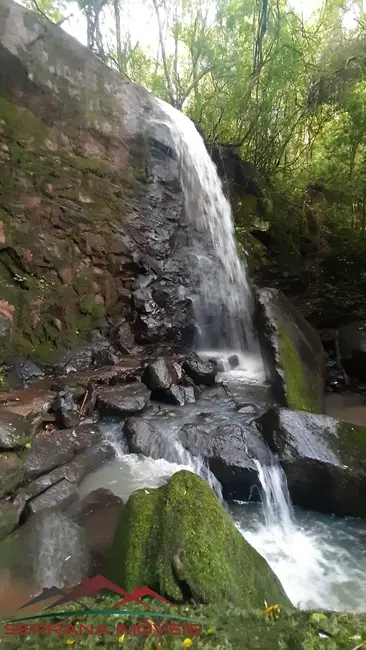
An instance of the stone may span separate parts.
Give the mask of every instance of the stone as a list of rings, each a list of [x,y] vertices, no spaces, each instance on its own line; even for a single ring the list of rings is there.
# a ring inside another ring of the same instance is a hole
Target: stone
[[[96,367],[111,366],[115,365],[119,362],[119,358],[111,346],[108,344],[97,348],[93,348],[93,363]]]
[[[59,391],[51,406],[51,410],[56,416],[56,423],[58,427],[64,429],[71,428],[77,425],[80,419],[76,412],[76,406],[74,402],[72,391]]]
[[[257,469],[254,460],[255,458],[263,463],[270,462],[270,455],[263,441],[255,428],[234,423],[217,425],[216,420],[208,421],[199,425],[187,424],[179,431],[179,439],[185,448],[193,455],[205,458],[211,471],[222,485],[224,499],[234,499],[245,500],[249,498],[253,486],[259,484]]]
[[[53,587],[66,588],[74,586],[80,583],[82,579],[88,576],[91,568],[91,554],[85,533],[82,528],[58,511],[53,509],[46,509],[30,517],[25,523],[3,540],[0,544],[0,559],[1,567],[14,575],[21,575],[24,582],[33,586],[33,593],[40,593],[45,589]]]
[[[271,451],[276,454],[286,474],[292,502],[304,508],[342,516],[366,518],[366,503],[364,497],[366,489],[366,428],[346,423],[327,416],[273,407],[260,417],[256,423]]]
[[[81,500],[76,502],[69,507],[66,512],[67,516],[69,517],[84,530],[93,556],[93,567],[95,571],[103,571],[110,550],[112,545],[117,523],[123,503],[121,499],[108,489],[100,488],[91,492]]]
[[[313,328],[303,317],[280,290],[264,288],[257,291],[257,324],[261,339],[261,344],[268,374],[268,379],[275,399],[280,405],[316,413],[321,413],[323,409],[323,400],[325,377],[325,353],[320,339],[317,333]]]
[[[186,390],[189,390],[181,386],[173,384],[167,389],[154,390],[151,395],[151,399],[159,402],[181,406],[184,406],[186,399]],[[187,394],[191,396],[191,392]]]
[[[0,498],[16,489],[22,482],[24,478],[24,462],[13,452],[6,453],[0,453]]]
[[[63,479],[56,484],[52,486],[47,490],[28,502],[26,510],[28,516],[36,514],[46,509],[55,508],[55,507],[60,510],[64,510],[78,499],[78,493],[77,484],[71,482],[66,479]]]
[[[164,453],[159,443],[159,433],[152,424],[147,419],[132,417],[126,420],[124,424],[123,432],[127,442],[130,453],[142,454],[157,459],[164,457]]]
[[[132,328],[130,324],[126,322],[123,322],[114,328],[112,328],[110,336],[114,344],[121,353],[127,355],[132,354],[135,348],[135,337]]]
[[[136,585],[147,585],[172,602],[219,603],[226,607],[230,604],[246,607],[263,609],[266,604],[290,605],[279,581],[265,560],[249,545],[236,528],[229,514],[222,506],[206,482],[196,475],[186,471],[180,471],[172,476],[167,484],[157,489],[142,489],[133,493],[121,511],[108,564],[108,578],[129,591]]]
[[[198,385],[202,385],[211,386],[215,384],[216,370],[215,364],[211,362],[202,360],[197,353],[192,352],[183,363],[183,369],[188,376]]]
[[[30,436],[30,425],[25,417],[0,408],[0,449],[6,449],[23,448],[28,441]]]
[[[1,540],[11,533],[18,524],[19,518],[18,512],[15,506],[9,501],[4,500],[0,502],[0,540]]]
[[[142,378],[143,383],[147,386],[148,389],[152,391],[169,389],[176,377],[174,375],[172,365],[171,367],[165,359],[161,358],[156,360],[145,368]]]
[[[44,377],[44,373],[42,369],[30,360],[25,358],[12,356],[8,356],[4,358],[7,368],[7,380],[8,384],[11,389],[24,388],[31,384],[31,383]]]
[[[98,389],[97,402],[97,407],[101,414],[116,414],[124,416],[132,415],[145,409],[149,402],[151,392],[141,383],[137,382],[120,386],[110,386]]]
[[[240,360],[237,354],[233,354],[228,358],[228,362],[231,368],[234,369],[240,365]]]
[[[25,470],[27,477],[36,477],[64,464],[73,459],[75,454],[86,449],[96,443],[101,439],[101,433],[99,427],[95,425],[81,425],[73,430],[66,430],[57,432],[52,435],[48,435],[36,436],[33,440],[32,446],[25,460]]]
[[[366,326],[365,322],[353,322],[341,328],[339,332],[339,344],[343,366],[347,374],[362,381],[366,381]]]

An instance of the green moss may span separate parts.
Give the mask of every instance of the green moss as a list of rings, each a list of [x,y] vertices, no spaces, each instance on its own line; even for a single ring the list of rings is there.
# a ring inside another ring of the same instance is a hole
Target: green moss
[[[70,624],[78,631],[81,624],[96,630],[103,624],[110,633],[98,637],[84,633],[80,636],[72,633],[28,636],[2,636],[2,646],[7,650],[16,650],[21,647],[50,650],[64,650],[68,641],[73,641],[73,647],[81,647],[92,650],[99,646],[109,648],[121,647],[130,650],[156,650],[160,648],[167,650],[182,650],[184,638],[192,638],[192,650],[353,650],[361,647],[366,641],[366,616],[329,612],[311,612],[282,609],[276,618],[264,614],[263,609],[244,609],[234,608],[226,604],[172,607],[150,599],[146,601],[154,612],[198,619],[200,628],[200,635],[190,637],[189,633],[180,628],[181,634],[176,636],[165,633],[160,637],[154,632],[149,638],[127,633],[118,641],[116,637],[116,626],[123,623],[127,629],[150,618],[146,611],[134,616],[104,614],[88,615],[71,615],[66,618],[57,618],[57,608],[55,612],[55,619],[51,623],[60,623],[65,627]],[[85,609],[111,610],[118,599],[114,595],[100,598],[97,602],[91,599],[84,599]],[[182,625],[182,621],[162,617],[157,619],[150,617],[160,628],[171,623]],[[72,612],[80,609],[79,603],[68,603],[67,610]],[[30,623],[44,623],[46,619],[38,619]],[[137,605],[133,605],[134,610],[142,609]]]
[[[321,405],[322,395],[322,387],[315,386],[311,384],[312,378],[306,376],[304,368],[290,334],[287,332],[285,323],[278,327],[279,339],[279,360],[284,373],[284,377],[287,402],[289,408],[308,411],[308,412],[319,413],[322,411]]]
[[[278,580],[267,563],[241,536],[229,515],[220,504],[210,487],[198,476],[184,470],[173,476],[167,484],[155,490],[139,490],[132,495],[121,514],[114,541],[109,564],[109,578],[127,589],[145,584],[172,600],[179,602],[190,598],[197,602],[231,602],[245,606],[264,606],[265,600],[270,604],[289,603]]]

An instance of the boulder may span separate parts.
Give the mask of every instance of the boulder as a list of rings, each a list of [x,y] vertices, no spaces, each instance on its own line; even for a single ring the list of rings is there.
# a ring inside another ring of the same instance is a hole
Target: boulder
[[[11,452],[7,453],[0,453],[0,498],[11,492],[21,484],[24,478],[24,463],[15,453]]]
[[[139,490],[133,493],[121,511],[108,564],[108,578],[128,591],[140,586],[149,587],[173,602],[222,603],[226,608],[229,603],[252,608],[264,608],[266,604],[290,604],[279,581],[265,560],[244,539],[236,528],[230,516],[222,506],[207,483],[193,473],[181,471],[172,476],[168,483],[160,488]]]
[[[191,389],[187,389],[184,387],[176,384],[172,384],[169,388],[164,390],[162,389],[153,391],[151,397],[153,400],[173,405],[184,406],[185,403],[192,400],[192,393],[193,395],[193,402],[195,401],[194,397],[194,393]]]
[[[0,502],[0,540],[1,540],[11,533],[17,525],[19,520],[19,516],[16,507],[9,501],[4,500]]]
[[[85,531],[86,536],[93,555],[93,566],[94,570],[103,571],[107,557],[112,545],[118,519],[123,503],[121,499],[108,489],[100,488],[91,492],[80,501],[76,502],[67,509],[66,514]]]
[[[265,288],[257,291],[257,324],[261,339],[262,349],[268,372],[268,379],[272,387],[273,394],[277,402],[283,406],[318,413],[322,413],[325,375],[325,355],[321,341],[317,333],[313,328],[303,317],[280,290]]]
[[[169,364],[167,360],[161,358],[156,360],[151,364],[148,365],[143,373],[142,380],[149,390],[153,391],[158,390],[167,390],[176,381],[177,377],[172,364]]]
[[[258,418],[257,425],[270,448],[277,456],[286,474],[291,498],[294,504],[305,508],[338,515],[366,518],[366,503],[364,497],[366,489],[366,428],[346,423],[324,415],[319,415],[298,411],[293,411],[274,407]]]
[[[258,476],[254,458],[264,463],[269,461],[269,453],[267,448],[256,429],[249,426],[232,423],[218,425],[214,421],[198,425],[186,424],[179,433],[179,438],[184,447],[193,455],[199,455],[207,459],[209,468],[222,485],[224,499],[249,499],[253,485],[258,485]]]
[[[11,575],[20,575],[25,583],[31,584],[33,588],[33,593],[41,593],[43,589],[54,587],[65,588],[79,584],[83,578],[89,575],[91,563],[91,554],[85,533],[79,526],[59,512],[52,510],[45,510],[33,516],[23,525],[0,542],[0,567],[11,572]]]
[[[125,436],[130,453],[142,454],[157,459],[164,458],[164,446],[161,438],[162,438],[157,429],[146,419],[130,417],[126,420],[124,424],[123,432]]]
[[[127,416],[142,411],[148,405],[150,398],[150,392],[143,383],[137,382],[121,386],[111,386],[99,388],[97,398],[97,407],[102,415],[118,415]]]
[[[89,447],[101,440],[101,433],[99,427],[95,425],[88,425],[84,424],[72,430],[59,431],[52,435],[47,435],[37,436],[33,439],[33,443],[25,461],[25,472],[28,477],[35,477],[45,473],[73,459],[75,454]]]
[[[13,413],[5,409],[0,409],[0,449],[11,449],[24,447],[24,445],[28,442],[30,434],[30,423],[24,416]]]
[[[343,366],[347,374],[362,381],[366,381],[366,322],[353,322],[341,328],[339,332],[339,343]]]
[[[132,328],[130,324],[126,322],[123,322],[111,329],[110,336],[112,341],[117,348],[122,354],[127,355],[133,353],[135,346],[135,339],[134,334]]]
[[[27,515],[34,515],[44,510],[57,507],[60,510],[64,510],[78,499],[78,493],[77,484],[69,481],[67,479],[63,479],[30,501],[27,506]]]
[[[42,369],[30,360],[25,358],[12,356],[7,356],[4,360],[7,367],[7,382],[10,388],[14,389],[21,388],[25,388],[33,382],[38,380],[45,376]]]
[[[73,427],[77,425],[80,419],[76,412],[76,406],[74,402],[73,393],[70,391],[59,391],[52,404],[51,407],[52,412],[55,413],[56,419],[56,423],[59,428],[65,429]]]
[[[215,384],[215,379],[217,372],[216,364],[210,361],[205,361],[200,358],[196,352],[192,352],[183,363],[183,368],[186,374],[198,385],[202,385],[211,386]]]

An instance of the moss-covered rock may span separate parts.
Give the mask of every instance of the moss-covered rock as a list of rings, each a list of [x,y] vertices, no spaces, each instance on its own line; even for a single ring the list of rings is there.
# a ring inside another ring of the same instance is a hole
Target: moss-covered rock
[[[267,361],[269,379],[272,385],[274,396],[279,403],[290,408],[303,410],[315,413],[321,413],[323,409],[323,403],[325,368],[325,362],[324,351],[318,334],[280,290],[267,288],[257,291],[257,317],[263,351]]]
[[[185,470],[174,475],[165,486],[155,489],[142,489],[132,494],[121,514],[117,527],[109,562],[109,579],[127,589],[143,586],[148,586],[172,601],[217,602],[227,603],[231,602],[244,607],[264,607],[266,602],[270,604],[290,604],[279,581],[265,560],[243,539],[229,515],[221,505],[209,486],[198,476]]]
[[[8,453],[0,453],[0,498],[14,490],[19,485],[20,485],[24,477],[24,462],[18,457],[16,453],[10,452]]]

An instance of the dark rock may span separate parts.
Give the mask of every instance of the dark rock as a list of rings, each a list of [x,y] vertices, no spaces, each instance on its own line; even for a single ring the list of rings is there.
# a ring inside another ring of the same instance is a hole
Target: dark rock
[[[93,567],[95,572],[103,570],[109,552],[112,546],[113,540],[120,511],[123,506],[122,500],[107,489],[101,488],[91,492],[80,501],[76,502],[66,510],[66,514],[85,531],[86,536],[93,555]]]
[[[151,392],[142,384],[137,382],[121,386],[111,386],[99,389],[97,399],[97,407],[102,414],[116,414],[126,416],[142,411],[146,407],[149,402]]]
[[[74,402],[72,393],[67,391],[61,391],[56,397],[51,406],[51,410],[56,414],[56,423],[59,428],[70,428],[76,426],[78,423],[80,418],[76,415],[76,406]]]
[[[179,433],[179,438],[185,448],[194,455],[200,455],[207,459],[209,468],[222,485],[224,498],[231,499],[248,499],[253,485],[258,485],[257,469],[253,459],[257,459],[263,463],[268,462],[270,456],[267,448],[257,431],[253,428],[236,424],[218,425],[214,423],[206,422],[198,426],[190,424],[185,425]]]
[[[107,343],[106,344],[94,347],[92,354],[93,364],[97,367],[101,367],[111,365],[111,366],[115,365],[119,362],[119,358],[112,347]]]
[[[44,377],[44,373],[36,364],[29,360],[21,357],[9,356],[4,359],[7,369],[7,382],[12,389],[23,388],[27,387],[31,383]]]
[[[1,540],[11,533],[17,525],[19,520],[18,512],[15,506],[10,502],[5,500],[0,502],[0,540]]]
[[[25,447],[24,446],[29,439],[30,431],[30,425],[26,418],[20,415],[11,412],[4,409],[0,409],[0,449],[8,449]]]
[[[130,453],[142,454],[153,458],[158,459],[163,457],[163,451],[159,443],[159,434],[152,424],[147,420],[140,418],[132,418],[125,420],[123,431],[126,438]]]
[[[26,458],[25,465],[25,471],[27,476],[32,477],[41,475],[71,460],[77,452],[81,451],[93,445],[101,439],[101,433],[97,425],[81,425],[73,430],[66,430],[58,432],[52,435],[38,436],[34,439],[29,453]]]
[[[316,415],[300,411],[291,411],[274,407],[257,420],[257,425],[273,453],[276,453],[287,477],[290,494],[294,504],[305,508],[338,515],[366,518],[366,503],[364,496],[366,489],[366,428],[346,423],[324,415]]]
[[[257,323],[261,338],[262,349],[268,372],[268,379],[273,391],[276,401],[283,406],[318,413],[322,412],[325,375],[325,359],[324,350],[317,332],[313,328],[303,317],[281,291],[267,288],[257,291]]]
[[[361,381],[366,381],[366,326],[365,322],[353,322],[340,329],[339,336],[339,344],[344,368],[350,376],[355,377]]]
[[[2,567],[10,571],[12,575],[21,575],[24,582],[32,585],[36,593],[41,593],[43,588],[50,588],[54,586],[61,588],[71,587],[80,583],[82,579],[89,575],[91,563],[91,555],[85,532],[72,521],[56,510],[47,509],[27,519],[27,522],[3,540],[0,545],[0,555]]]
[[[81,372],[86,371],[92,366],[93,360],[93,345],[89,345],[84,347],[69,354],[66,361],[61,365],[61,369],[68,374],[68,373],[73,372]]]
[[[245,540],[236,528],[232,519],[222,506],[207,483],[191,472],[181,471],[172,476],[167,484],[157,489],[144,489],[134,492],[121,510],[109,559],[107,576],[110,580],[130,591],[136,583],[155,589],[170,601],[179,602],[189,601],[220,604],[226,608],[229,602],[245,608],[263,608],[263,601],[290,605],[279,581],[265,560]]]
[[[173,370],[172,365],[168,363],[164,358],[160,358],[147,366],[142,376],[142,380],[149,390],[153,391],[158,390],[168,390],[176,378],[176,374]]]
[[[14,452],[0,453],[0,498],[11,492],[22,483],[24,476],[24,463]]]
[[[174,384],[173,384],[167,389],[154,390],[152,393],[151,399],[168,404],[183,406],[186,401],[186,390],[184,387]]]
[[[215,366],[212,362],[206,361],[208,362],[203,361],[195,352],[192,352],[183,363],[183,368],[187,375],[197,384],[211,386],[215,384],[216,370]]]
[[[44,510],[57,507],[56,508],[60,510],[64,510],[78,499],[78,493],[77,484],[71,482],[66,479],[63,479],[56,484],[52,486],[47,490],[28,502],[26,510],[28,516],[36,514]]]
[[[123,322],[114,328],[112,328],[110,336],[112,341],[121,353],[127,355],[133,353],[135,348],[135,337],[130,324],[127,322]]]
[[[233,354],[235,355],[231,355],[228,359],[228,362],[231,368],[233,369],[239,366],[240,365],[240,361],[238,356],[237,354]]]

